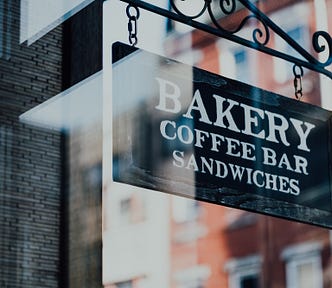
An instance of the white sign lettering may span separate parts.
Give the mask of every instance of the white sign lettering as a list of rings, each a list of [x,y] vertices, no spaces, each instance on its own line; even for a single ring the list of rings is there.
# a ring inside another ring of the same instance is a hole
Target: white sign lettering
[[[205,174],[209,174],[219,178],[227,178],[233,181],[266,189],[297,196],[301,193],[299,180],[287,176],[287,171],[305,175],[309,175],[307,158],[299,155],[290,155],[262,145],[255,145],[251,143],[223,135],[223,129],[269,142],[279,144],[286,147],[293,146],[299,151],[310,152],[310,148],[308,144],[308,138],[315,125],[295,118],[287,118],[283,115],[239,102],[214,94],[212,95],[215,107],[207,107],[202,97],[203,90],[195,89],[191,102],[188,107],[182,107],[181,98],[181,91],[178,85],[168,80],[156,78],[159,85],[159,102],[155,109],[172,114],[176,114],[185,111],[181,116],[188,119],[194,119],[200,122],[220,128],[220,134],[200,129],[184,124],[179,124],[175,121],[166,119],[160,122],[160,132],[163,138],[170,141],[178,141],[183,144],[223,154],[232,158],[252,162],[260,161],[262,168],[256,169],[201,156],[178,150],[174,150],[172,154],[174,167],[186,169]],[[274,167],[281,173],[275,174],[265,172],[263,167]],[[292,137],[289,137],[291,128]],[[285,173],[286,175],[279,175]]]
[[[207,111],[201,96],[201,92],[197,89],[194,94],[186,113],[182,116],[193,120],[193,111],[199,112],[200,116],[198,120],[202,122],[230,130],[235,132],[244,134],[275,143],[280,143],[286,146],[291,145],[287,138],[286,133],[292,125],[297,134],[299,142],[297,149],[304,151],[311,152],[306,142],[311,131],[315,126],[314,124],[302,121],[294,118],[286,119],[283,115],[275,113],[255,107],[250,106],[230,99],[226,99],[217,95],[212,95],[215,100],[216,115],[215,119],[208,115]],[[179,113],[182,109],[180,98],[181,94],[180,88],[174,83],[160,78],[156,78],[159,84],[160,91],[159,96],[159,104],[154,108],[171,113]],[[241,107],[244,118],[244,129],[240,130],[232,112],[234,107]],[[268,124],[268,129],[263,130],[262,120],[266,120]],[[252,129],[262,127],[258,133]],[[208,110],[212,110],[210,106]]]

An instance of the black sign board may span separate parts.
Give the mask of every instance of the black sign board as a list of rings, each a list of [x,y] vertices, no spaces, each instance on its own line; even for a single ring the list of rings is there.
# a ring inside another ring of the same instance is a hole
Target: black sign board
[[[193,67],[120,43],[114,43],[113,51],[113,179],[117,181],[154,190],[185,196],[208,202],[247,210],[332,228],[331,177],[331,112],[318,107],[285,97]]]

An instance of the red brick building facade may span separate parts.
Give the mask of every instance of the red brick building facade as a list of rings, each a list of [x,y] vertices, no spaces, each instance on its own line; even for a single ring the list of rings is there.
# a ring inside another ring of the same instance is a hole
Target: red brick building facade
[[[293,288],[300,287],[332,287],[331,276],[331,238],[329,230],[294,222],[204,203],[189,202],[181,207],[190,211],[181,220],[174,217],[171,223],[171,279],[172,287],[207,287],[211,288],[224,287],[234,288],[281,287]],[[166,44],[166,51],[180,59],[190,59],[194,65],[206,70],[232,78],[290,97],[294,97],[292,65],[283,61],[212,36],[200,31],[195,30],[182,37],[171,37]],[[315,55],[311,43],[311,35],[318,30],[316,9],[314,1],[298,1],[284,0],[282,1],[257,1],[257,6],[309,52]],[[320,87],[320,79],[318,73],[306,70],[303,79],[303,101],[317,105],[321,104],[323,96]],[[222,26],[231,29],[248,13],[244,8],[220,20]],[[272,34],[268,46],[291,54],[296,52],[290,50],[277,36]],[[326,15],[317,15],[323,17],[332,14],[332,1],[320,1],[326,4]],[[191,47],[183,48],[183,44],[191,35]],[[254,28],[247,26],[242,34],[247,35]],[[332,20],[330,16],[328,23],[331,32]],[[175,203],[174,214],[178,210]]]

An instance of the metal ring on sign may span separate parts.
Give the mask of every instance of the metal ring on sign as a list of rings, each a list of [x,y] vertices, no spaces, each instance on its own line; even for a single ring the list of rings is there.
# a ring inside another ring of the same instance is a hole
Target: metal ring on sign
[[[134,18],[139,19],[140,15],[139,9],[135,6],[129,4],[126,9],[126,13],[128,17],[129,18],[131,18],[136,17]],[[135,15],[132,15],[130,11],[131,9],[132,8],[133,8],[135,12]]]
[[[295,64],[294,64],[293,68],[294,80],[295,98],[300,101],[303,96],[302,79],[304,73],[302,67]],[[297,67],[300,70],[298,71],[297,72]],[[298,73],[299,72],[301,73]]]
[[[293,74],[295,77],[298,76],[303,77],[304,73],[303,69],[302,67],[295,64],[294,63],[293,70]],[[297,70],[297,67],[300,71],[299,70],[300,74],[298,74],[296,70]]]

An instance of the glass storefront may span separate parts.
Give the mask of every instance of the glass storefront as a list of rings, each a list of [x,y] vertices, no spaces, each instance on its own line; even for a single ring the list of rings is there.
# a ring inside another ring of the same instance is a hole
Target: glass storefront
[[[293,64],[140,9],[137,21],[137,47],[159,57],[130,57],[129,61],[115,62],[112,46],[116,41],[129,44],[127,4],[117,0],[1,0],[0,6],[0,287],[65,287],[146,288],[152,287],[183,288],[263,288],[328,288],[332,282],[332,235],[329,229],[256,213],[197,200],[199,190],[192,186],[200,180],[195,171],[197,163],[183,155],[200,155],[188,146],[194,123],[185,120],[194,114],[174,120],[167,114],[156,114],[156,86],[167,95],[185,94],[191,96],[185,100],[188,106],[195,93],[192,78],[198,83],[203,97],[207,89],[191,67],[197,67],[212,75],[220,75],[294,99]],[[251,1],[307,51],[314,55],[311,38],[316,30],[332,31],[332,2],[328,0],[277,1]],[[332,111],[332,80],[305,68],[302,80],[303,101]],[[232,30],[247,13],[241,4],[232,15],[221,14],[218,1],[212,1],[219,23]],[[315,165],[320,171],[305,170],[303,162],[297,162],[308,182],[317,183],[312,175],[331,175],[324,167],[330,156],[324,154]],[[142,169],[136,169],[130,185],[116,181],[124,171],[123,160],[142,163]],[[272,34],[268,46],[291,55],[297,55],[280,37]],[[178,1],[181,9],[193,14],[200,10],[201,1]],[[190,107],[207,123],[212,107],[206,105],[206,116],[198,101]],[[180,143],[161,141],[153,132],[160,131],[165,139],[173,140],[172,128],[180,127]],[[256,21],[248,21],[239,34],[249,39],[258,25]],[[157,72],[171,80],[181,79],[179,87],[155,76]],[[315,201],[323,188],[312,190],[307,201]],[[171,9],[167,0],[150,1],[165,9]],[[183,179],[175,192],[173,183],[165,181],[159,175],[172,180]],[[202,147],[207,137],[201,130],[196,145]],[[326,212],[331,205],[329,196],[319,208]],[[187,64],[176,70],[172,65],[172,60]],[[183,166],[184,174],[174,173],[173,166]],[[294,164],[284,161],[279,168],[286,170]],[[315,215],[304,209],[306,221]],[[285,173],[289,178],[297,173],[289,169]],[[310,133],[308,126],[302,132],[302,138]],[[169,110],[177,109],[175,99],[171,104]],[[158,176],[146,177],[152,171],[158,171]],[[322,135],[315,135],[325,148]],[[251,156],[248,143],[246,150],[247,159]],[[209,24],[209,19],[203,15],[201,21]],[[159,126],[162,120],[166,123],[163,131]],[[230,148],[238,140],[227,141]],[[172,154],[177,149],[182,149],[183,153]],[[227,124],[232,124],[228,113]],[[203,180],[204,188],[210,184]],[[306,148],[303,141],[297,144]],[[320,60],[326,61],[326,53]]]

